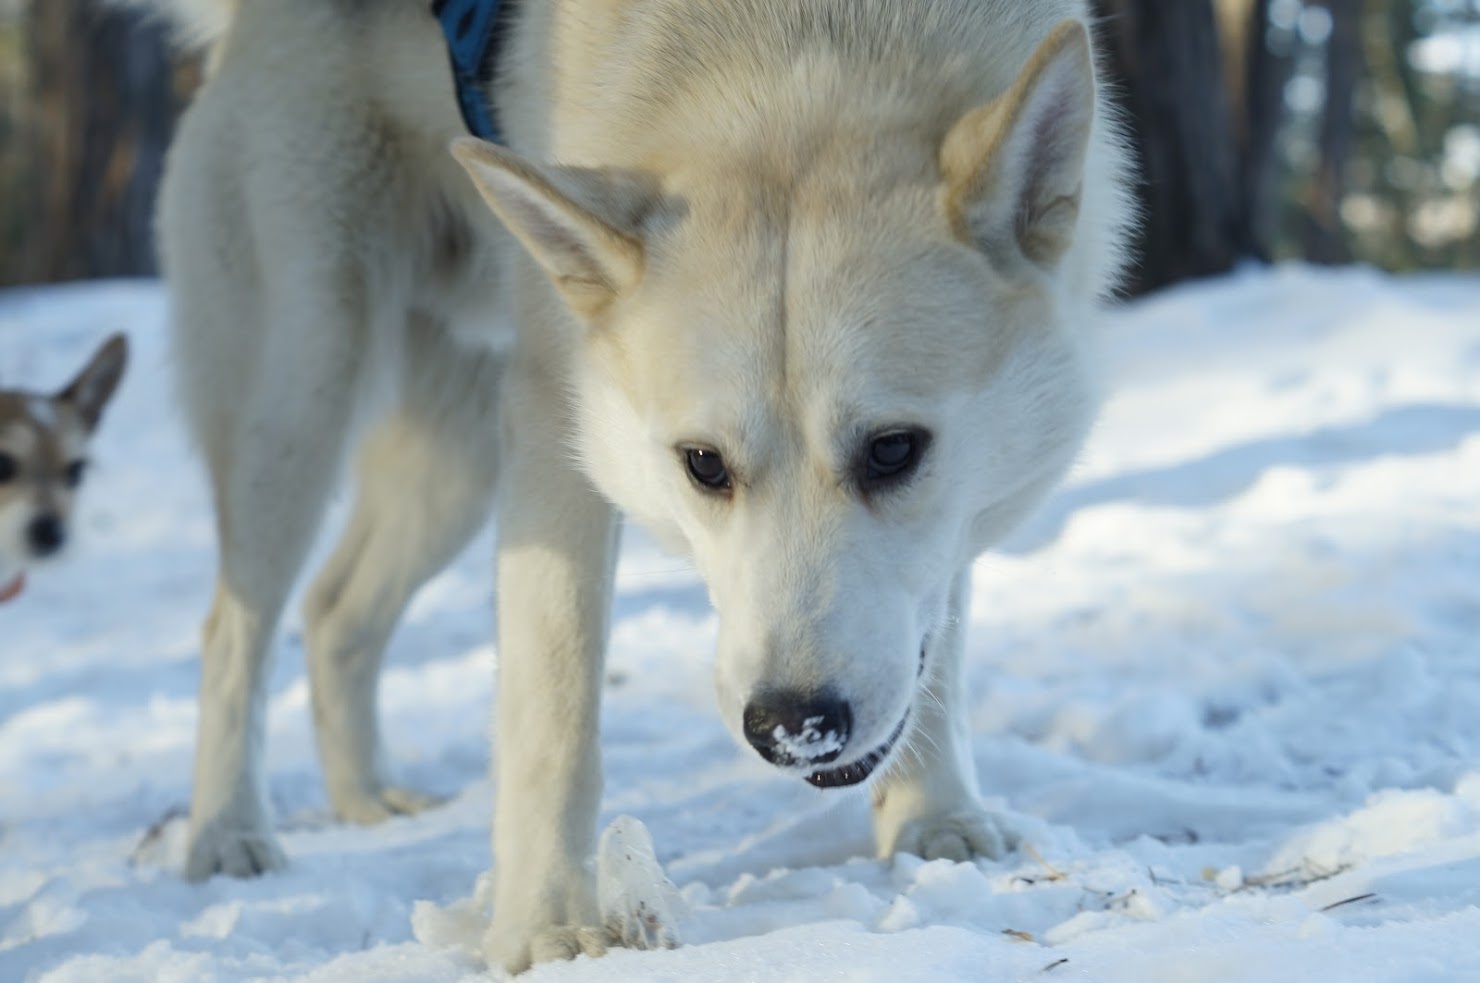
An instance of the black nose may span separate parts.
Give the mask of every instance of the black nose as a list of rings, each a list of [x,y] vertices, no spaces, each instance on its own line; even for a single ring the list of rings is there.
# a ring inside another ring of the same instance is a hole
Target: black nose
[[[27,537],[33,554],[39,557],[44,557],[56,553],[65,542],[66,534],[65,526],[56,515],[43,515],[32,521],[27,530]]]
[[[795,692],[767,692],[748,703],[743,713],[743,726],[747,740],[765,760],[777,766],[812,765],[833,761],[842,753],[851,729],[851,710],[849,704],[826,694],[817,696]]]

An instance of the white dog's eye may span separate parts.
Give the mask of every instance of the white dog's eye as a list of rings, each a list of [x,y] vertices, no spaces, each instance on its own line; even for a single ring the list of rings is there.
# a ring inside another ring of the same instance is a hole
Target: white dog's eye
[[[682,449],[687,469],[692,479],[704,490],[717,493],[728,493],[732,486],[731,475],[721,455],[712,448],[702,447],[688,447]]]
[[[860,481],[866,491],[904,480],[916,469],[929,441],[929,433],[915,429],[897,429],[880,434],[870,439],[860,472]]]
[[[0,484],[7,483],[13,479],[18,472],[18,466],[15,460],[11,455],[4,453],[0,453]]]
[[[80,486],[86,471],[86,462],[82,460],[78,460],[68,463],[65,474],[65,480],[68,487],[74,489]]]

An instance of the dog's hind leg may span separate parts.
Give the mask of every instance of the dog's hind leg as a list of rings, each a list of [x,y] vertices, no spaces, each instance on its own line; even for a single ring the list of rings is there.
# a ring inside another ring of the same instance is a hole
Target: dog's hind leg
[[[200,702],[186,876],[197,881],[218,873],[247,877],[281,866],[285,859],[272,834],[262,763],[272,638],[289,592],[313,538],[338,471],[369,354],[362,308],[342,303],[344,295],[324,294],[320,305],[282,303],[268,308],[278,314],[263,331],[258,364],[236,367],[249,383],[211,373],[208,349],[228,326],[244,332],[250,326],[184,321],[179,351],[185,374],[187,402],[204,447],[214,492],[221,563],[214,604],[204,630]]]
[[[969,569],[958,575],[953,586],[948,624],[931,639],[927,659],[928,683],[916,701],[913,729],[899,757],[874,791],[874,819],[879,856],[909,853],[928,859],[967,860],[977,856],[1000,857],[1015,843],[1015,836],[996,815],[981,806],[972,758],[966,695],[960,675],[964,644],[963,618],[969,591]]]
[[[306,602],[309,660],[317,743],[331,803],[342,819],[367,824],[432,804],[431,799],[388,783],[376,708],[377,683],[385,646],[413,592],[445,565],[474,534],[490,512],[495,481],[498,434],[496,415],[501,359],[496,355],[457,346],[439,324],[413,323],[405,345],[400,405],[365,441],[357,460],[358,496],[353,515],[333,555],[315,581]]]

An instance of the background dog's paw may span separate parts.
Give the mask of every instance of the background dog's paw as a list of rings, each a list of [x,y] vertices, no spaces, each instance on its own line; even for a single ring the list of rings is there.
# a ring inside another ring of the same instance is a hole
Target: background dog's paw
[[[437,796],[420,792],[414,789],[400,786],[389,786],[382,790],[381,799],[398,814],[411,815],[446,804],[448,800],[446,796]]]
[[[270,830],[264,827],[241,826],[213,823],[192,834],[187,852],[184,875],[190,881],[203,881],[217,874],[223,874],[234,877],[252,877],[286,867],[287,859]]]
[[[446,799],[428,795],[406,787],[388,786],[376,792],[349,797],[341,796],[333,803],[336,814],[344,821],[361,825],[373,825],[399,815],[412,815],[445,803]]]
[[[911,820],[903,826],[895,843],[895,852],[912,854],[927,860],[945,859],[961,862],[981,857],[998,860],[1018,844],[1019,836],[995,813],[980,809],[965,809]]]

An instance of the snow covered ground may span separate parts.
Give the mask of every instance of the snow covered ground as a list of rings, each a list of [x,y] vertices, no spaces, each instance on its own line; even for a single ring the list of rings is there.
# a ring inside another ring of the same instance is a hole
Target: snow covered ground
[[[728,738],[712,707],[713,620],[694,575],[631,534],[624,554],[603,727],[608,779],[602,822],[627,813],[645,822],[682,897],[681,949],[539,967],[531,980],[1439,980],[1480,979],[1480,281],[1285,268],[1174,291],[1117,315],[1104,339],[1118,389],[1069,484],[1011,542],[978,565],[968,653],[981,787],[1022,827],[1031,850],[977,864],[870,859],[867,801],[781,778]],[[97,449],[78,551],[0,612],[0,980],[97,981],[300,979],[335,981],[463,980],[483,971],[459,943],[466,899],[489,861],[486,735],[495,656],[491,643],[489,533],[419,596],[393,646],[382,696],[396,766],[414,782],[452,798],[446,807],[371,829],[337,825],[328,813],[313,754],[299,626],[287,624],[274,677],[267,770],[291,869],[264,879],[188,885],[179,878],[195,712],[197,625],[206,608],[214,557],[206,495],[171,408],[160,288],[147,282],[0,295],[0,382],[61,383],[107,330],[129,331],[137,357]]]

